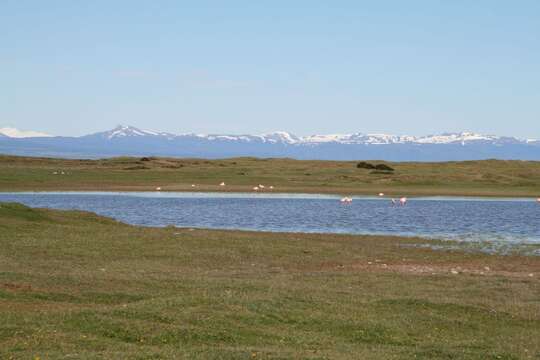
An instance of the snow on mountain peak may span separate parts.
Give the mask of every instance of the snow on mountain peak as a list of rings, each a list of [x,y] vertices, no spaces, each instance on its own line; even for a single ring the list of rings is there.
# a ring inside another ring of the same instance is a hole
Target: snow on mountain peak
[[[301,141],[305,143],[318,143],[333,142],[351,144],[374,144],[372,145],[415,143],[422,144],[436,144],[463,143],[473,141],[496,141],[500,139],[499,137],[490,135],[482,135],[470,132],[463,132],[459,133],[445,133],[438,135],[417,136],[382,134],[364,134],[360,133],[345,135],[313,135],[301,138]]]
[[[287,132],[281,131],[277,131],[272,133],[261,135],[261,138],[265,139],[263,140],[265,141],[275,143],[285,143],[292,144],[296,143],[301,139],[296,136]]]
[[[483,140],[486,141],[493,141],[499,139],[498,137],[490,135],[482,135],[470,132],[462,132],[460,133],[445,133],[438,135],[430,135],[416,138],[416,143],[431,144],[444,144],[461,142],[472,141],[479,141]]]
[[[174,135],[169,133],[146,130],[142,130],[132,126],[120,125],[109,131],[93,134],[108,139],[150,136],[155,137],[164,137],[170,140],[185,137],[194,137],[211,141],[254,143],[284,144],[289,145],[308,145],[312,146],[325,143],[369,145],[408,144],[460,144],[489,142],[490,143],[537,143],[537,140],[522,140],[510,137],[500,137],[492,135],[484,135],[472,132],[446,133],[435,135],[418,136],[404,135],[396,135],[380,133],[365,134],[365,133],[314,135],[299,137],[284,131],[278,131],[261,135],[193,134]]]
[[[112,130],[102,133],[105,137],[109,139],[118,138],[132,137],[149,136],[163,136],[170,137],[174,135],[163,132],[158,132],[150,130],[142,130],[132,126],[119,125]]]
[[[336,142],[340,142],[350,137],[352,135],[334,134],[330,134],[326,135],[314,135],[306,136],[301,138],[301,141],[305,143],[319,143]]]
[[[10,127],[6,127],[4,128],[0,128],[0,135],[3,135],[12,138],[19,138],[40,137],[51,137],[51,135],[45,133],[34,131],[24,131],[14,128]]]

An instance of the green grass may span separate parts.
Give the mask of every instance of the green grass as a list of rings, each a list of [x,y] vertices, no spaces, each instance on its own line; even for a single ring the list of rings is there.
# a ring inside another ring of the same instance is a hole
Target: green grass
[[[152,158],[149,162],[137,158],[118,158],[99,160],[70,160],[0,156],[0,191],[75,190],[120,190],[129,191],[154,190],[159,186],[165,191],[251,191],[258,184],[266,185],[265,192],[271,184],[276,192],[300,192],[374,195],[382,191],[391,196],[410,195],[466,195],[489,196],[522,196],[535,197],[540,195],[540,162],[526,161],[503,161],[495,160],[435,163],[387,163],[396,170],[391,173],[356,168],[356,162],[316,161],[302,161],[287,159],[266,159],[242,158],[219,160]],[[227,184],[223,187],[217,185],[223,181]]]
[[[0,359],[96,359],[100,358],[145,359],[352,359],[539,359],[540,350],[540,257],[503,256],[457,251],[439,251],[402,245],[433,243],[422,239],[390,237],[271,233],[165,228],[146,228],[130,226],[89,213],[33,209],[17,204],[0,204]]]

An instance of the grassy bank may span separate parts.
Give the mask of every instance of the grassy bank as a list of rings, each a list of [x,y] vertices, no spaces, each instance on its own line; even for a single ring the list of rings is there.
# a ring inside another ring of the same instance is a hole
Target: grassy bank
[[[435,163],[385,163],[395,171],[381,171],[356,167],[357,162],[315,161],[302,161],[287,159],[265,159],[243,158],[220,160],[145,158],[118,158],[102,160],[66,160],[0,156],[0,191],[73,190],[130,191],[149,191],[160,187],[165,191],[251,191],[258,184],[267,185],[263,191],[269,191],[268,186],[272,185],[275,192],[299,192],[373,195],[382,192],[391,196],[408,195],[532,196],[540,196],[540,162],[512,161],[499,161],[495,160]],[[384,163],[379,161],[369,161],[374,165]],[[224,181],[227,186],[218,186]]]
[[[299,234],[281,234],[165,228],[145,228],[130,226],[88,213],[30,209],[18,204],[0,204],[0,359],[117,358],[144,359],[196,358],[207,359],[349,359],[354,358],[377,359],[538,359],[540,352],[540,257],[501,256],[453,251],[438,251],[405,245],[427,243],[426,240],[388,237]]]

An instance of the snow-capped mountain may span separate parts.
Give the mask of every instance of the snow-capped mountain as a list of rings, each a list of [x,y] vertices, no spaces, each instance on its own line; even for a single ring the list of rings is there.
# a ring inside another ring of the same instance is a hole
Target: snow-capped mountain
[[[13,138],[19,138],[40,137],[50,137],[51,135],[45,133],[34,131],[23,131],[15,128],[9,127],[3,127],[5,128],[0,128],[0,136],[4,135],[2,136]]]
[[[138,137],[164,137],[170,139],[192,137],[214,141],[237,142],[247,142],[278,143],[293,145],[320,144],[324,143],[376,145],[391,144],[443,144],[481,142],[488,142],[497,143],[504,142],[525,143],[538,141],[530,139],[526,140],[510,137],[502,137],[491,135],[483,135],[470,132],[452,133],[445,133],[437,135],[418,136],[356,133],[350,134],[315,135],[300,137],[290,133],[282,131],[277,131],[272,133],[257,135],[191,134],[186,134],[176,135],[171,133],[148,130],[144,130],[131,126],[119,125],[111,130],[88,135],[92,137],[101,137],[109,140],[121,138]]]
[[[111,130],[88,135],[87,136],[95,137],[99,137],[110,140],[113,139],[118,138],[141,137],[148,136],[171,137],[175,137],[175,135],[167,133],[148,130],[142,130],[132,126],[119,125]]]
[[[418,136],[399,135],[377,134],[365,134],[359,133],[344,135],[315,135],[301,138],[300,142],[307,143],[313,143],[315,144],[332,142],[346,144],[371,144],[375,145],[394,144],[442,144],[480,142],[490,142],[495,143],[503,141],[510,141],[518,143],[528,141],[515,138],[499,137],[492,135],[484,135],[467,132],[459,133],[446,133],[438,135]]]
[[[353,144],[361,144],[365,145],[374,144],[382,145],[383,144],[397,144],[410,142],[411,143],[416,141],[416,138],[412,136],[402,136],[383,134],[371,134],[356,133],[352,134],[345,134],[323,135],[315,135],[304,137],[302,138],[302,142],[311,144],[330,143]]]
[[[302,138],[300,138],[294,135],[287,132],[281,131],[263,135],[264,141],[268,142],[294,144],[301,142],[302,142]]]
[[[198,138],[213,141],[242,142],[249,143],[257,142],[262,143],[276,144],[278,143],[291,144],[296,144],[300,143],[301,139],[289,133],[281,131],[271,133],[259,135],[217,135],[213,134],[209,135],[202,134],[192,135],[193,136],[197,136]],[[191,136],[189,135],[182,135],[185,136]]]
[[[187,157],[218,158],[241,156],[274,157],[287,157],[303,159],[354,160],[361,159],[380,159],[398,161],[439,161],[485,159],[489,158],[535,160],[540,160],[540,141],[536,140],[478,134],[470,132],[447,133],[436,135],[418,136],[356,133],[350,134],[314,135],[301,137],[285,132],[276,132],[258,135],[196,134],[174,134],[156,131],[144,130],[131,126],[120,125],[111,130],[78,137],[42,137],[47,135],[30,131],[23,134],[40,134],[40,136],[21,137],[21,132],[0,131],[0,153],[31,155],[90,158],[125,155],[140,156],[145,155]]]

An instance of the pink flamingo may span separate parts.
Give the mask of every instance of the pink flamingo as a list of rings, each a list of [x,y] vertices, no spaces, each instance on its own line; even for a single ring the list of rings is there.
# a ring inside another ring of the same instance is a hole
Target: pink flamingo
[[[405,206],[407,202],[407,198],[405,197],[401,197],[399,200],[399,202],[401,206]]]

